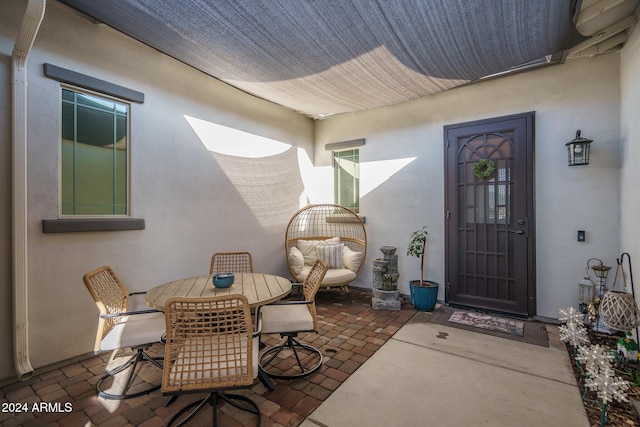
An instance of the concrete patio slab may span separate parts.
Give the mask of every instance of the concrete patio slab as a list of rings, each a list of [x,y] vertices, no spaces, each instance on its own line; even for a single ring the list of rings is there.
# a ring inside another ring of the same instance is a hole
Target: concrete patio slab
[[[566,426],[587,427],[589,423],[564,344],[558,339],[557,328],[551,324],[547,326],[550,342],[550,347],[543,347],[429,323],[427,313],[418,313],[406,324],[303,422],[302,426],[350,427],[354,425],[379,426],[410,426],[427,425],[450,426],[471,425],[506,426]]]

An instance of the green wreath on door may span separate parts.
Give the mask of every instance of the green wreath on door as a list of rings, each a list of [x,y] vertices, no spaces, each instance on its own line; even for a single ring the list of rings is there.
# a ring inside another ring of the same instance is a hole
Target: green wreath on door
[[[496,170],[496,166],[495,161],[488,159],[481,159],[474,163],[473,170],[474,175],[479,179],[485,180],[492,176]]]

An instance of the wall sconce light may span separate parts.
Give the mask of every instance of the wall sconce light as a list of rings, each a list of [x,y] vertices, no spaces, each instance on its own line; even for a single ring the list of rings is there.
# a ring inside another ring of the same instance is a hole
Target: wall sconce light
[[[581,131],[577,130],[575,138],[571,141],[565,144],[567,146],[568,154],[568,166],[585,165],[589,165],[589,159],[590,145],[593,141],[589,139],[581,137]]]

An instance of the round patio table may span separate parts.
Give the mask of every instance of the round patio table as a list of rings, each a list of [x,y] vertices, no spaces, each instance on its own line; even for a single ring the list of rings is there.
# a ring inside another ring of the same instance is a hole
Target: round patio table
[[[217,288],[213,286],[212,275],[204,275],[174,280],[152,288],[145,295],[146,302],[151,307],[158,310],[164,310],[165,302],[172,297],[200,298],[223,295],[240,294],[246,296],[251,308],[277,301],[287,296],[292,288],[291,281],[283,277],[269,274],[257,273],[235,273],[234,284],[229,288]]]

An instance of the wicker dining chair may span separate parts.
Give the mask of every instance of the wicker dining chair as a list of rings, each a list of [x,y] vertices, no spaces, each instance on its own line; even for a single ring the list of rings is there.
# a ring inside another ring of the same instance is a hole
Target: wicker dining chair
[[[135,306],[130,296],[144,295],[146,292],[139,292],[129,293],[115,273],[109,266],[103,266],[84,275],[83,280],[87,288],[94,300],[100,312],[94,350],[96,354],[100,352],[129,348],[133,349],[135,353],[127,362],[109,371],[97,382],[96,387],[99,396],[107,399],[118,400],[127,399],[143,395],[160,388],[159,384],[134,392],[129,393],[129,389],[133,385],[136,373],[141,367],[140,363],[147,362],[156,367],[162,369],[161,358],[155,358],[148,354],[147,350],[154,344],[160,342],[165,331],[165,323],[164,314],[157,310],[135,310],[131,308]],[[113,377],[129,368],[128,375],[121,392],[116,394],[108,392],[103,387],[103,383],[108,377]]]
[[[281,301],[259,307],[256,315],[258,324],[262,334],[277,334],[286,339],[279,345],[268,349],[259,356],[260,368],[268,375],[273,378],[292,379],[305,377],[315,372],[321,367],[323,359],[320,350],[307,344],[300,343],[296,338],[300,332],[318,332],[318,322],[315,303],[315,297],[328,269],[327,263],[319,258],[315,262],[301,286],[304,299],[300,301],[293,300]],[[295,357],[296,364],[289,363],[284,360],[291,356]]]
[[[257,425],[260,426],[260,411],[258,405],[247,396],[225,393],[225,391],[242,388],[250,388],[258,374],[258,360],[259,332],[253,333],[250,309],[247,297],[237,294],[201,298],[191,298],[175,297],[166,301],[165,309],[167,337],[165,348],[165,360],[162,381],[162,392],[166,395],[177,395],[189,393],[208,393],[204,399],[189,404],[176,413],[167,425],[183,425],[195,416],[208,402],[213,406],[213,426],[217,425],[217,403],[221,399],[239,409],[258,415]]]
[[[216,252],[211,256],[210,270],[210,274],[223,272],[244,273],[253,273],[253,267],[251,252]]]

